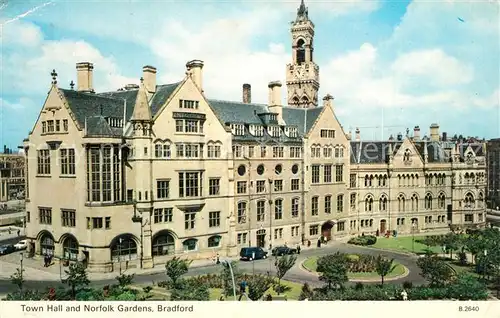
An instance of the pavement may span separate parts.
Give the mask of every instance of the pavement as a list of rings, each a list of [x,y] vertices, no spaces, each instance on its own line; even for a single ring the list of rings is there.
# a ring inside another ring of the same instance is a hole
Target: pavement
[[[301,254],[297,255],[296,265],[287,273],[283,279],[299,283],[307,283],[314,287],[322,285],[317,275],[304,270],[300,265],[306,258],[313,256],[319,256],[337,252],[352,253],[362,253],[376,256],[380,254],[394,259],[409,269],[409,274],[405,277],[390,282],[399,284],[405,281],[411,281],[416,285],[424,282],[423,278],[419,275],[420,271],[416,265],[416,256],[403,254],[391,251],[382,251],[349,245],[344,242],[336,241],[318,248],[314,246],[301,249]],[[23,264],[25,283],[26,288],[35,289],[45,289],[49,287],[56,287],[61,285],[61,279],[65,278],[65,269],[57,263],[47,268],[43,268],[43,259],[23,258]],[[10,282],[10,277],[20,265],[20,251],[0,257],[0,295],[4,295],[16,289]],[[149,284],[167,279],[164,265],[149,269],[129,269],[123,272],[129,274],[135,274],[134,284]],[[240,272],[245,273],[262,274],[275,273],[274,256],[267,259],[250,262],[238,261],[237,266]],[[219,273],[222,265],[216,265],[213,260],[204,260],[195,260],[191,265],[187,276]],[[117,272],[112,273],[87,273],[93,287],[99,287],[116,283]]]

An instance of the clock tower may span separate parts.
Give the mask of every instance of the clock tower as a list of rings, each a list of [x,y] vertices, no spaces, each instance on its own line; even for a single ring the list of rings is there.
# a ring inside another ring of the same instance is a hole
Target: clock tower
[[[286,81],[288,94],[287,99],[288,105],[300,108],[309,108],[318,106],[319,74],[319,69],[318,65],[314,63],[313,56],[314,25],[308,16],[308,10],[305,5],[303,0],[301,0],[301,4],[297,11],[297,17],[291,24],[292,46],[292,63],[286,65]]]

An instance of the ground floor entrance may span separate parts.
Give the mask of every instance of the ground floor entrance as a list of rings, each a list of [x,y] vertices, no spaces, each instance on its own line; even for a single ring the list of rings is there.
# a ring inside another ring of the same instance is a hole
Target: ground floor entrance
[[[257,246],[263,248],[265,248],[265,243],[266,231],[263,229],[261,229],[257,231],[256,239],[257,241]]]

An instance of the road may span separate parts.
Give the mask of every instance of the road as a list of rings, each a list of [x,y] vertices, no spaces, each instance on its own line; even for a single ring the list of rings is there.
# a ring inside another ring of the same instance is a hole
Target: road
[[[409,269],[409,273],[406,277],[388,282],[400,284],[404,281],[410,281],[414,284],[420,284],[425,282],[420,275],[420,271],[416,264],[416,257],[392,252],[354,246],[343,243],[336,243],[317,249],[313,249],[303,250],[297,259],[296,265],[285,275],[284,279],[287,280],[300,283],[307,283],[313,286],[319,286],[321,283],[316,275],[312,274],[301,268],[302,261],[309,257],[329,254],[337,252],[364,254],[377,256],[381,254],[389,258],[393,258],[398,262],[405,266]],[[268,259],[251,262],[247,262],[241,261],[237,263],[238,269],[244,273],[266,274],[270,271],[275,276],[274,257]],[[153,282],[163,281],[167,279],[165,272],[160,273],[140,274],[135,275],[134,283],[139,284],[150,284]],[[187,276],[193,276],[217,273],[221,272],[221,265],[210,265],[208,266],[190,268]],[[62,284],[52,281],[32,281],[26,281],[26,288],[43,290],[49,287],[55,287]],[[17,288],[6,279],[0,281],[0,294],[5,294]],[[108,279],[104,280],[95,280],[90,284],[95,287],[100,287],[116,283],[115,279]]]

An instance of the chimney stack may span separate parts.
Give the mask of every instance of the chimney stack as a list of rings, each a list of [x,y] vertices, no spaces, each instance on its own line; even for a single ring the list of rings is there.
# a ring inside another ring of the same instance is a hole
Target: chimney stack
[[[416,141],[420,141],[420,130],[419,126],[415,126],[414,129],[413,139]]]
[[[143,83],[148,93],[154,94],[156,91],[156,76],[157,70],[156,68],[152,66],[147,65],[143,67]]]
[[[355,133],[355,141],[360,141],[360,129],[358,128],[356,128]]]
[[[191,74],[192,79],[195,84],[196,85],[197,85],[199,89],[203,92],[202,70],[204,65],[204,62],[200,60],[191,60],[193,61],[189,61],[186,65],[188,75],[189,74]]]
[[[279,81],[273,81],[268,84],[269,92],[269,111],[272,113],[276,113],[277,115],[277,120],[279,124],[282,124],[283,122],[282,108],[281,101],[281,91],[282,83]]]
[[[430,127],[430,140],[435,142],[439,141],[440,137],[439,134],[439,125],[435,123],[432,123]]]
[[[242,98],[242,102],[246,104],[252,103],[251,102],[251,85],[249,84],[243,84],[243,88],[242,93],[243,94]]]
[[[448,133],[444,132],[442,134],[442,141],[447,141],[447,134]]]
[[[332,95],[328,94],[324,96],[323,101],[323,106],[326,107],[331,107],[333,110],[333,102],[332,102],[334,98]]]
[[[77,74],[77,91],[82,92],[94,92],[93,85],[93,64],[88,62],[80,62],[76,64]]]

